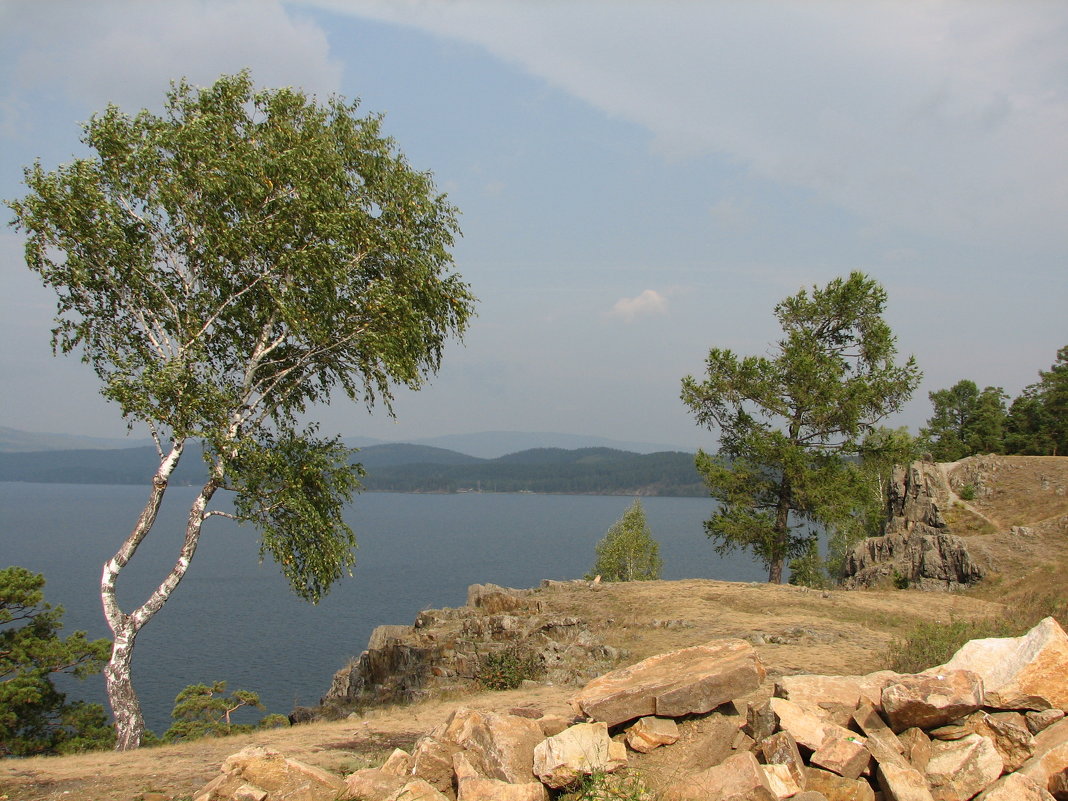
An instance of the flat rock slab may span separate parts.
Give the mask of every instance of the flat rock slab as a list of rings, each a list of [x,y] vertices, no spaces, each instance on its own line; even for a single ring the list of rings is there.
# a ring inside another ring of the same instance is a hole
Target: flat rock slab
[[[901,732],[911,727],[928,729],[944,725],[978,710],[983,703],[984,697],[983,681],[976,673],[964,670],[944,670],[902,677],[885,688],[882,695],[883,709],[894,731]]]
[[[629,667],[613,671],[590,682],[570,702],[577,712],[612,726],[643,716],[676,717],[710,711],[721,704],[757,689],[765,677],[765,670],[751,644],[741,639],[725,639],[652,657]]]

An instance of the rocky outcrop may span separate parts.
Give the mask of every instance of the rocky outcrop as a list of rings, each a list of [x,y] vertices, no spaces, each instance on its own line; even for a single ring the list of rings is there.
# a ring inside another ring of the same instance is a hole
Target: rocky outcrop
[[[915,462],[906,467],[895,467],[888,491],[887,518],[883,536],[869,538],[857,544],[846,556],[843,585],[848,588],[895,584],[923,590],[956,590],[975,583],[983,577],[985,571],[972,558],[963,539],[950,533],[938,505],[938,498],[948,497],[948,489],[937,465],[927,462]]]
[[[940,666],[916,675],[877,674],[861,677],[812,677],[779,684],[776,693],[790,692],[795,700],[777,697],[747,705],[737,698],[712,712],[695,712],[691,703],[661,709],[628,727],[616,711],[620,724],[574,721],[553,736],[534,718],[458,708],[447,721],[419,740],[409,758],[396,750],[382,767],[358,771],[345,781],[263,750],[249,749],[227,760],[222,774],[196,797],[198,801],[316,801],[327,798],[369,801],[497,801],[546,801],[577,786],[591,773],[604,782],[639,782],[649,774],[626,775],[633,761],[654,748],[669,769],[650,785],[631,784],[628,793],[603,797],[656,798],[666,801],[875,801],[1018,801],[1068,799],[1068,718],[1010,707],[1013,695],[986,693],[979,673]],[[742,640],[719,641],[719,669],[707,662],[717,644],[673,652],[641,665],[703,665],[689,679],[671,686],[689,699],[700,696],[703,688],[733,686],[739,662],[748,658]],[[1065,634],[1053,620],[1045,621],[1028,636],[1001,641],[996,650],[1017,665],[1026,653],[1049,664],[1040,683],[1018,696],[1023,699],[1060,697],[1068,687],[1068,655],[1054,648],[1033,649],[1034,642],[1053,643]],[[606,683],[594,681],[575,698],[595,698]],[[658,698],[659,689],[632,696]],[[590,714],[581,701],[575,708]]]
[[[381,625],[372,632],[365,651],[336,673],[318,708],[293,710],[292,722],[304,722],[324,717],[333,717],[356,705],[414,702],[449,692],[472,689],[480,680],[480,669],[489,654],[511,651],[534,667],[535,673],[558,684],[587,680],[611,666],[621,654],[601,642],[582,619],[544,614],[540,593],[553,592],[562,582],[548,582],[538,590],[519,590],[488,584],[470,586],[467,606],[422,611],[411,626]],[[593,583],[577,582],[592,588]]]

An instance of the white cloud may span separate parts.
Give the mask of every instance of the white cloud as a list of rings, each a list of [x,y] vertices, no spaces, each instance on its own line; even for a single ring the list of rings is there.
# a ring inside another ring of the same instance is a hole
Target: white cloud
[[[480,0],[318,0],[314,5],[422,29],[437,35],[474,43],[600,109],[645,127],[663,154],[685,158],[713,155],[738,162],[762,177],[800,187],[871,222],[966,240],[1006,236],[1019,243],[1062,241],[1068,206],[1068,47],[1068,5],[1034,0],[1014,3],[788,2],[782,1],[620,3],[608,0],[556,3],[523,3]]]
[[[634,298],[622,298],[616,302],[609,313],[609,316],[619,318],[627,322],[631,322],[640,316],[661,315],[667,313],[667,298],[655,290],[647,289]]]
[[[218,75],[250,67],[257,83],[268,86],[297,85],[321,95],[339,90],[342,66],[330,56],[326,34],[314,22],[288,10],[277,0],[173,0],[166,2],[130,2],[126,0],[52,0],[48,2],[20,3],[9,9],[5,19],[7,47],[16,49],[15,74],[7,77],[26,95],[58,87],[69,98],[93,111],[112,101],[126,107],[158,107],[170,81],[186,76],[193,84],[210,84]]]

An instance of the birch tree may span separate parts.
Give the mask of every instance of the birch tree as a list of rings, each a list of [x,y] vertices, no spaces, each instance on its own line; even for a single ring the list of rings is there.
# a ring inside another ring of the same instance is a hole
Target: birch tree
[[[807,552],[818,527],[833,527],[847,518],[857,505],[858,481],[845,457],[858,455],[862,438],[876,423],[900,409],[920,381],[920,373],[911,356],[903,365],[895,364],[896,340],[882,316],[886,301],[885,289],[868,276],[855,271],[847,279],[837,278],[821,289],[803,290],[774,307],[784,334],[768,356],[738,356],[728,349],[712,348],[707,359],[707,374],[702,382],[689,375],[683,381],[682,398],[700,424],[720,431],[720,451],[715,456],[699,451],[695,461],[719,507],[705,525],[720,554],[736,548],[748,549],[768,568],[769,582],[782,583],[784,563]]]
[[[78,354],[98,375],[103,396],[116,404],[127,421],[148,426],[160,457],[142,511],[102,572],[101,597],[114,642],[105,675],[120,750],[138,747],[145,724],[130,670],[137,635],[167,601],[189,569],[207,520],[225,516],[257,526],[261,555],[271,555],[297,594],[313,603],[353,566],[355,539],[341,512],[359,486],[360,470],[338,438],[324,438],[300,423],[309,409],[338,390],[370,407],[390,404],[395,386],[417,388],[439,368],[445,343],[463,334],[475,300],[454,269],[450,249],[458,230],[456,210],[435,189],[430,174],[413,169],[381,128],[380,116],[357,116],[357,105],[334,96],[321,102],[296,89],[257,90],[245,71],[199,89],[182,80],[171,86],[162,115],[144,110],[131,116],[112,105],[86,123],[82,140],[92,153],[49,172],[39,162],[25,170],[26,197],[10,202],[17,228],[27,233],[26,262],[59,297],[52,345],[57,352]],[[185,536],[172,568],[139,606],[124,611],[116,599],[116,582],[153,528],[169,478],[194,438],[201,442],[209,476],[188,510]],[[219,492],[233,493],[233,512],[218,507]]]

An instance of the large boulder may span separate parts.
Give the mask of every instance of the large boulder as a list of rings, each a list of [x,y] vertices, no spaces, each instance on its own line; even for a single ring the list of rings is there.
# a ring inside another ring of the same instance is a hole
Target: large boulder
[[[725,639],[652,657],[629,667],[613,671],[591,681],[570,701],[577,712],[612,726],[644,716],[679,717],[684,715],[707,712],[724,703],[758,688],[766,673],[751,643],[739,639]]]
[[[961,739],[952,741],[937,741],[932,744],[932,755],[927,767],[927,780],[936,801],[966,801],[988,787],[1002,775],[1003,761],[990,739],[976,734],[971,734]]]
[[[260,746],[250,746],[224,760],[220,775],[206,786],[194,797],[195,801],[228,801],[234,798],[255,799],[262,801],[333,801],[348,796],[345,783],[342,779],[321,769],[286,757],[276,750]]]
[[[1015,638],[993,638],[973,640],[961,647],[948,663],[928,672],[963,669],[979,674],[984,682],[986,706],[1001,709],[1026,709],[1041,710],[1053,707],[1068,711],[1068,636],[1054,618],[1048,616],[1023,636]]]
[[[726,759],[720,764],[679,779],[664,787],[659,795],[660,801],[723,801],[738,798],[748,801],[778,801],[778,797],[773,791],[761,766],[751,752],[742,752]]]
[[[442,739],[463,749],[483,776],[514,784],[529,783],[535,779],[532,769],[535,747],[545,738],[541,728],[536,721],[520,716],[478,711],[466,708],[459,708],[450,716],[441,735]]]
[[[912,727],[931,728],[943,725],[976,711],[983,705],[983,682],[977,674],[966,670],[945,670],[902,677],[885,688],[882,695],[882,706],[891,726],[896,733]]]

